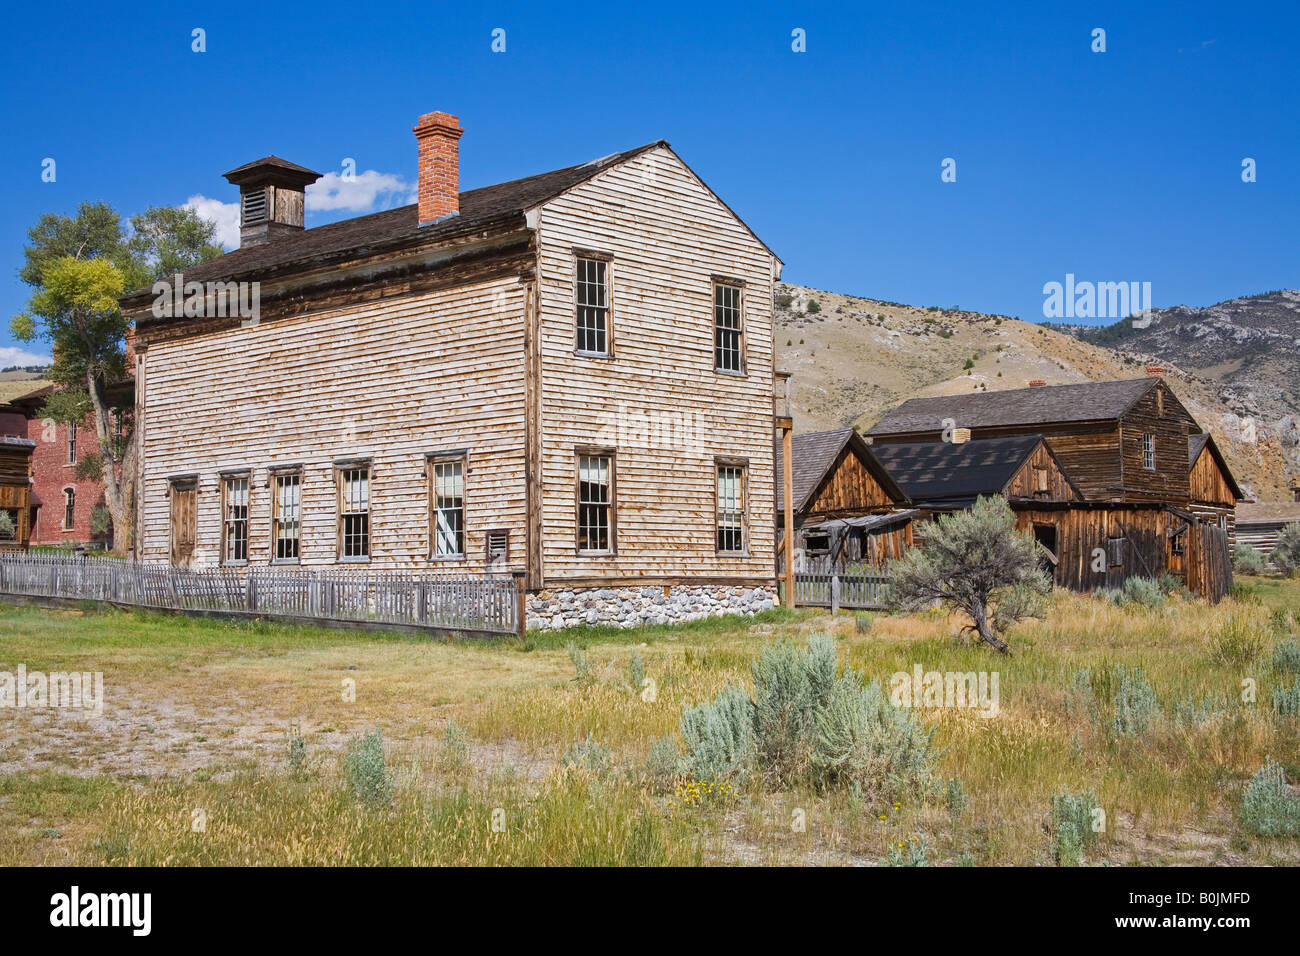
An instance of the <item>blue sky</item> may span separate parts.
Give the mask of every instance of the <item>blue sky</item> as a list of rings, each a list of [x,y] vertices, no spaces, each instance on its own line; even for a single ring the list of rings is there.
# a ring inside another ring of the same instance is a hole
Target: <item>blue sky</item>
[[[268,152],[334,174],[351,157],[361,178],[346,188],[309,197],[309,227],[406,201],[415,170],[414,119],[437,108],[461,116],[461,188],[470,188],[571,164],[664,137],[783,259],[787,281],[888,300],[1042,318],[1043,285],[1072,273],[1080,280],[1151,282],[1154,305],[1199,304],[1300,284],[1300,74],[1295,53],[1300,4],[1074,3],[809,5],[761,3],[426,3],[295,4],[18,4],[7,9],[0,69],[6,133],[0,145],[0,306],[6,318],[23,308],[29,292],[16,277],[27,230],[44,211],[71,213],[83,200],[106,200],[124,214],[193,200],[214,216],[237,195],[219,174]],[[0,329],[0,365],[17,359],[6,321]],[[206,30],[206,53],[191,52],[193,28]],[[956,182],[940,182],[943,159],[956,160]],[[42,160],[56,160],[57,181],[41,182]],[[1257,181],[1242,182],[1242,160],[1255,159]],[[506,52],[490,50],[495,28],[506,30]],[[806,31],[806,53],[791,50],[795,28]],[[1095,28],[1105,29],[1106,52],[1091,51]]]

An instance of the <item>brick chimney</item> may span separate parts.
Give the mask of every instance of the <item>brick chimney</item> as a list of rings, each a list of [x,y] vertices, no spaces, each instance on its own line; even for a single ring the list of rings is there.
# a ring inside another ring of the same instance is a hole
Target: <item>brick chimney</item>
[[[1163,377],[1166,370],[1163,365],[1153,365],[1146,365],[1146,373],[1148,377]]]
[[[418,222],[422,226],[434,223],[459,214],[459,164],[458,141],[463,132],[456,116],[441,112],[433,112],[420,116],[414,129],[418,147]]]
[[[240,247],[261,245],[284,236],[302,232],[305,224],[305,187],[321,178],[321,174],[274,156],[268,156],[225,173],[224,178],[240,188],[241,230]]]
[[[1031,380],[1027,383],[1029,387],[1045,387],[1047,383],[1043,380]]]

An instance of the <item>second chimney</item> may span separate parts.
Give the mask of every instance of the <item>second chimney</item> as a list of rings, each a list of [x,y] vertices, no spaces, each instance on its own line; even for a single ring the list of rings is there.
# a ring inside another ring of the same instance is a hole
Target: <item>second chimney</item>
[[[433,112],[420,116],[413,130],[418,144],[418,221],[421,226],[435,223],[459,214],[459,168],[458,141],[463,132],[459,124],[458,117],[441,112]]]
[[[1027,383],[1029,387],[1046,387],[1046,380],[1031,380]]]
[[[1166,371],[1164,366],[1162,365],[1151,364],[1146,366],[1146,373],[1148,377],[1163,377]]]

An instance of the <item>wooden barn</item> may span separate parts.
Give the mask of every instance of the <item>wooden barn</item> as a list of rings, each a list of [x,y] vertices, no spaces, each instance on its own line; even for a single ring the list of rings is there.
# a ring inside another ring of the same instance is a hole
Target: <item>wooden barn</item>
[[[1239,504],[1245,498],[1212,436],[1207,433],[1189,435],[1188,446],[1190,497],[1188,510],[1196,516],[1217,526],[1226,532],[1230,551],[1235,546],[1237,511]]]
[[[901,554],[911,542],[911,519],[916,513],[906,508],[907,498],[874,457],[865,441],[854,429],[848,428],[792,436],[792,499],[794,536],[794,568],[801,571],[831,565],[863,564],[879,567]],[[778,446],[777,501],[783,501],[783,452]],[[779,527],[784,541],[784,521],[778,509]],[[777,567],[783,567],[783,551]]]
[[[1022,526],[1034,528],[1041,541],[1054,535],[1058,543],[1055,577],[1058,583],[1081,591],[1115,585],[1130,576],[1176,575],[1193,591],[1216,601],[1231,589],[1228,535],[1237,493],[1233,477],[1208,441],[1204,445],[1227,490],[1210,489],[1213,472],[1192,454],[1191,438],[1204,433],[1161,376],[1151,375],[1145,378],[1051,386],[1038,384],[1022,389],[913,399],[898,406],[867,432],[874,453],[884,461],[890,455],[885,446],[936,444],[953,435],[969,436],[971,444],[994,439],[1043,437],[1050,448],[1055,463],[1079,496],[1030,504],[1023,501],[1017,509]],[[1198,492],[1205,500],[1192,500],[1192,469],[1201,464]]]
[[[136,290],[121,301],[136,326],[139,558],[204,566],[364,566],[373,570],[501,571],[520,575],[549,623],[578,603],[582,615],[676,599],[673,589],[695,589],[682,600],[772,588],[775,544],[773,291],[781,261],[664,141],[505,183],[459,192],[459,120],[443,112],[419,117],[411,156],[419,168],[419,203],[310,229],[304,228],[303,191],[319,174],[272,156],[230,171],[226,178],[240,188],[242,247],[184,274],[201,292],[193,314],[160,309],[154,289]],[[240,283],[259,283],[261,311],[253,318],[222,313],[213,289],[241,289]]]

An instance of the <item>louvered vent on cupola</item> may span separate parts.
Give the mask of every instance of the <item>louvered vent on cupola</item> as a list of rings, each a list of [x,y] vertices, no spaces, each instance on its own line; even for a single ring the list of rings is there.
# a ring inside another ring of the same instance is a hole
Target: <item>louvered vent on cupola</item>
[[[241,246],[252,246],[272,241],[282,236],[302,232],[305,224],[305,187],[321,178],[320,174],[274,156],[269,156],[223,174],[229,182],[240,187],[241,233]]]

